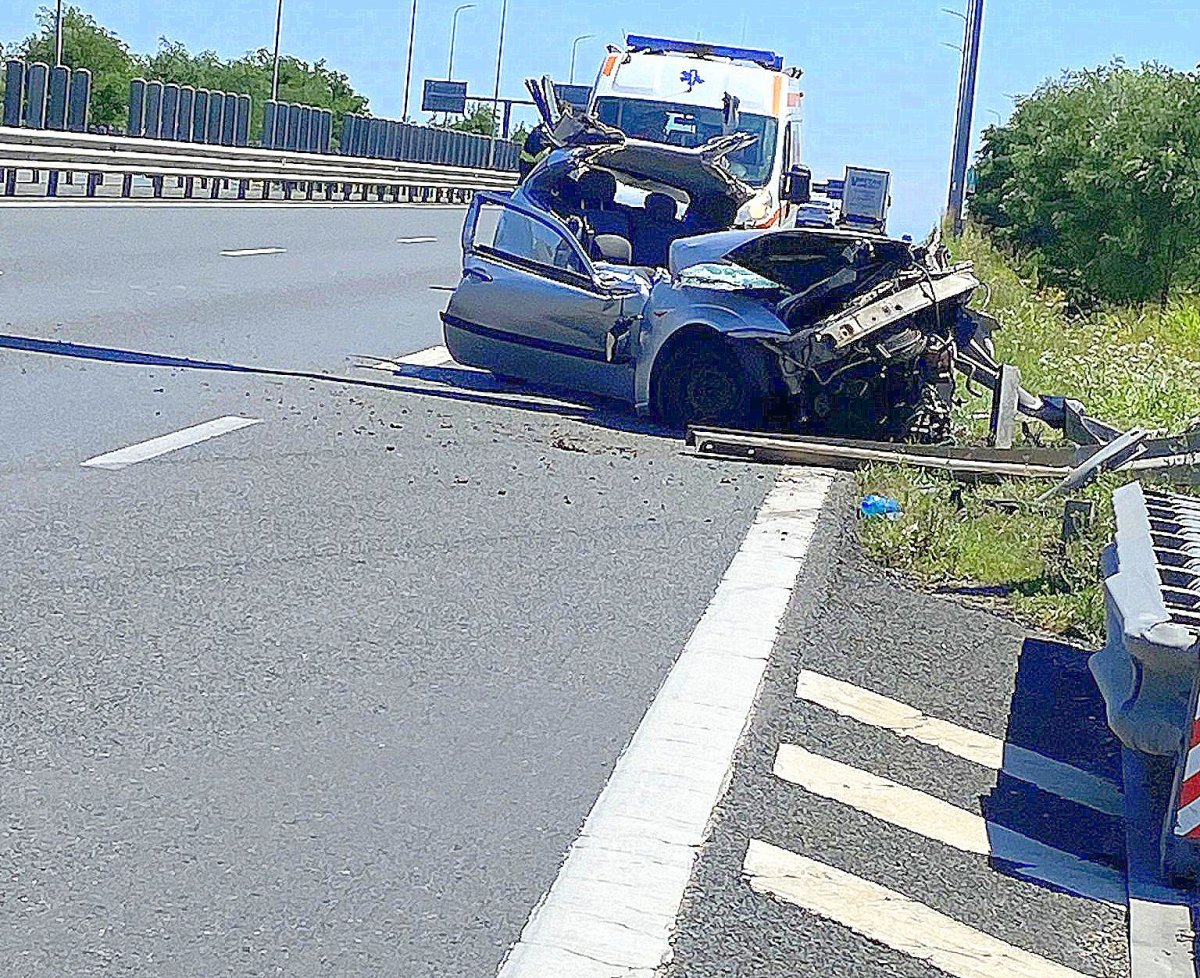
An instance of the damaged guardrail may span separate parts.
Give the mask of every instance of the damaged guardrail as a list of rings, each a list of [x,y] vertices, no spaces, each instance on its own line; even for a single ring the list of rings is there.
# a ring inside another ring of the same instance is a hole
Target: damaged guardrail
[[[248,196],[251,184],[257,184],[263,198],[269,198],[276,187],[288,198],[298,189],[310,198],[318,192],[325,199],[367,199],[372,192],[377,200],[414,201],[458,202],[477,190],[503,190],[516,185],[516,174],[483,169],[248,148],[145,140],[134,138],[0,127],[0,194],[15,196],[18,170],[86,175],[86,196],[93,197],[108,177],[121,179],[121,197],[132,196],[134,175],[151,179],[153,197],[163,197],[163,180],[178,178],[187,198],[192,196],[193,180],[211,181],[213,198],[224,185],[235,185],[239,199]],[[56,177],[47,183],[47,195],[54,196],[58,184]]]
[[[1200,874],[1200,499],[1148,491],[1135,482],[1114,493],[1117,522],[1117,537],[1104,556],[1105,592],[1108,620],[1106,647],[1091,657],[1089,665],[1106,702],[1109,725],[1127,749],[1148,757],[1148,769],[1161,783],[1147,797],[1161,799],[1144,820],[1155,827],[1159,870],[1169,879],[1196,879]]]

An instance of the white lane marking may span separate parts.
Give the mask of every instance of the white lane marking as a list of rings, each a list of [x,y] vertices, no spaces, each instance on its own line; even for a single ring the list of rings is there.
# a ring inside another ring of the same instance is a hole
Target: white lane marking
[[[438,345],[400,357],[397,362],[404,365],[419,366],[439,366],[453,361],[447,348],[443,345]]]
[[[773,774],[820,796],[847,805],[873,817],[967,853],[999,858],[1016,864],[1020,875],[1066,888],[1079,895],[1120,906],[1124,904],[1125,884],[1123,875],[1107,867],[1096,865],[999,825],[988,823],[983,817],[906,786],[810,752],[796,745],[782,744],[778,750]]]
[[[82,466],[114,470],[119,470],[131,465],[237,430],[262,423],[261,419],[225,416],[117,450],[97,456],[82,462]]]
[[[551,888],[533,912],[501,968],[499,978],[546,978],[561,975],[573,978],[650,977],[669,955],[670,939],[693,862],[713,810],[726,785],[734,753],[752,709],[777,630],[802,567],[831,481],[829,474],[809,471],[782,474],[766,499],[675,666],[650,707],[588,817]]]
[[[411,244],[434,243],[438,241],[438,238],[430,236],[418,236],[416,237],[403,237],[396,239],[398,244]]]
[[[804,669],[797,684],[797,696],[838,714],[942,750],[991,770],[1000,771],[1044,790],[1106,814],[1124,817],[1124,804],[1121,790],[1110,782],[1067,764],[979,732],[927,715],[908,705],[846,682]]]
[[[1087,978],[1081,973],[1002,941],[887,888],[758,840],[750,840],[742,871],[754,892],[775,897],[845,927],[858,934],[928,964],[956,978]]]
[[[230,257],[245,257],[284,254],[286,249],[277,247],[264,247],[260,248],[255,248],[231,250],[227,250],[220,252],[221,256]]]

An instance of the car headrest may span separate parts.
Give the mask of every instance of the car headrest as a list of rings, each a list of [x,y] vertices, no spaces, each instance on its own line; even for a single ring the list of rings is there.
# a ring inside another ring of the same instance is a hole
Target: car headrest
[[[617,188],[616,177],[611,173],[604,170],[592,169],[581,175],[578,181],[579,194],[584,204],[591,206],[611,204],[614,200]]]
[[[627,265],[632,263],[632,246],[630,241],[618,235],[612,234],[599,234],[594,238],[593,245],[602,260],[615,264],[622,264]]]
[[[665,193],[652,192],[646,196],[644,207],[648,217],[658,223],[666,223],[676,221],[677,211],[677,202],[671,197]]]

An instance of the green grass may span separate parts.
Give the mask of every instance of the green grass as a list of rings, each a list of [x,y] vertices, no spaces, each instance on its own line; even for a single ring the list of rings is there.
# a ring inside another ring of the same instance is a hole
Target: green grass
[[[1110,494],[1129,477],[1110,475],[1077,495],[1096,502],[1098,519],[1081,537],[1066,545],[1061,541],[1063,502],[1035,506],[1046,483],[1016,480],[997,485],[962,485],[943,475],[896,467],[870,466],[857,474],[861,492],[897,497],[906,510],[900,521],[866,520],[861,523],[862,540],[872,556],[930,586],[952,589],[995,588],[1002,604],[1035,627],[1085,641],[1100,640],[1104,629],[1104,608],[1098,568],[1099,554],[1114,532]],[[973,230],[955,244],[956,258],[974,260],[978,276],[992,288],[988,309],[1005,327],[995,338],[999,358],[1020,368],[1025,387],[1035,393],[1068,395],[1082,401],[1092,415],[1121,426],[1180,432],[1200,421],[1200,300],[1183,301],[1168,308],[1108,308],[1087,316],[1070,316],[1063,296],[1024,281],[1012,265]],[[990,398],[962,391],[955,432],[961,443],[983,443]],[[1030,426],[1046,444],[1056,441],[1056,433],[1036,423]],[[1019,503],[1016,513],[993,505],[998,501]]]

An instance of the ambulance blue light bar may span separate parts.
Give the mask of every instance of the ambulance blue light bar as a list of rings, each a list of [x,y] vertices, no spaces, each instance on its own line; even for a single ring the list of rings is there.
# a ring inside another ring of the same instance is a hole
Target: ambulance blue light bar
[[[627,35],[627,47],[632,52],[677,53],[703,57],[713,57],[749,61],[771,70],[783,71],[783,57],[773,52],[766,50],[708,44],[701,42],[674,40],[638,35]]]

